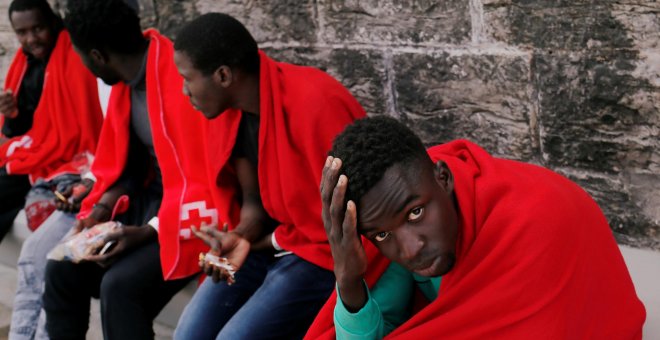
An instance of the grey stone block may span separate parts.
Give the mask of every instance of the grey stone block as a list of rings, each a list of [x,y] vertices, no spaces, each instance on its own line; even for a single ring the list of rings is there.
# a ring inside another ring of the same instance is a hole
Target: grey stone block
[[[470,55],[454,56],[444,53],[430,55],[408,54],[395,55],[393,59],[394,78],[397,110],[403,117],[421,136],[426,144],[437,144],[453,139],[466,138],[484,146],[492,153],[510,158],[529,160],[533,158],[535,147],[530,122],[536,114],[536,109],[532,102],[532,90],[528,85],[531,74],[528,58],[516,56]]]
[[[309,0],[280,0],[276,1],[262,0],[253,1],[249,0],[199,0],[194,2],[198,13],[217,12],[223,12],[234,16],[246,26],[258,42],[298,42],[304,44],[310,44],[316,41],[318,27],[316,19],[315,1]]]
[[[573,170],[559,169],[561,173],[577,183],[588,192],[597,202],[606,216],[618,242],[637,247],[653,248],[660,251],[660,242],[657,237],[660,233],[660,224],[644,214],[637,202],[635,189],[628,184],[626,180],[619,176],[609,174],[587,173]],[[660,176],[654,175],[654,181],[659,180]]]
[[[657,10],[657,2],[652,0],[642,0],[625,6],[613,1],[600,1],[580,0],[576,1],[560,0],[483,0],[484,16],[484,31],[488,39],[515,45],[520,45],[546,49],[577,50],[588,48],[621,48],[633,46],[633,40],[628,34],[627,28],[638,25],[629,21],[642,20],[648,23],[639,25],[641,31],[639,36],[643,37],[646,31],[651,32],[655,26],[655,33],[658,27]],[[621,14],[627,8],[633,8],[645,11],[647,16]],[[623,25],[626,20],[633,25]],[[655,19],[652,13],[656,13]]]
[[[420,44],[454,43],[458,44],[468,42],[470,38],[471,24],[468,1],[460,0],[437,1],[419,0],[405,0],[401,1],[387,0],[354,1],[349,0],[321,0],[319,14],[323,21],[323,36],[325,41],[333,43],[353,42],[371,44],[413,45]]]
[[[659,137],[660,126],[658,88],[643,79],[630,75],[635,68],[636,51],[620,50],[615,53],[603,53],[590,55],[570,53],[563,55],[535,54],[533,68],[540,99],[541,142],[545,160],[552,166],[571,166],[603,172],[616,173],[624,169],[643,169],[657,173],[660,169],[660,141]]]

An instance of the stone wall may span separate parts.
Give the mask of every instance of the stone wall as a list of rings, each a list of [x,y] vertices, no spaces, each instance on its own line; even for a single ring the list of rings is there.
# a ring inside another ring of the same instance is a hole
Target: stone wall
[[[604,210],[619,241],[631,245],[660,249],[660,33],[660,3],[655,0],[360,0],[139,0],[144,26],[155,26],[173,37],[179,24],[202,13],[219,10],[230,13],[246,24],[260,44],[271,55],[282,60],[320,67],[336,77],[349,88],[371,115],[388,115],[398,118],[416,130],[429,145],[459,138],[468,138],[480,144],[495,155],[536,163],[557,171],[576,181],[592,194]],[[4,20],[0,26],[0,67],[6,68],[15,47],[7,24]],[[8,0],[0,0],[0,11],[6,11]]]

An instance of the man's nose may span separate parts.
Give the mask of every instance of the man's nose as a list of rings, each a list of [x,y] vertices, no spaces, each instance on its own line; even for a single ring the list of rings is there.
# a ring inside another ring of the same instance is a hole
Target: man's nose
[[[408,228],[404,228],[397,229],[396,237],[398,241],[400,247],[399,251],[400,253],[399,255],[401,259],[406,261],[410,261],[416,258],[424,246],[424,242],[422,237]]]
[[[34,32],[30,31],[29,30],[26,34],[25,39],[26,37],[26,42],[29,44],[33,44],[37,39],[36,35]]]

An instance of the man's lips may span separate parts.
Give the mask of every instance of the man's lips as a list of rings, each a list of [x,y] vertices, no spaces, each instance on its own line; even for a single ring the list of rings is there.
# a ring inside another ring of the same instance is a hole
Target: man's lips
[[[31,45],[33,46],[29,46],[28,48],[31,53],[35,55],[39,54],[43,54],[43,53],[45,50],[45,46],[41,45]]]
[[[440,256],[421,262],[422,264],[414,266],[412,270],[411,271],[423,276],[433,276],[436,271],[437,267],[440,263],[442,259]]]

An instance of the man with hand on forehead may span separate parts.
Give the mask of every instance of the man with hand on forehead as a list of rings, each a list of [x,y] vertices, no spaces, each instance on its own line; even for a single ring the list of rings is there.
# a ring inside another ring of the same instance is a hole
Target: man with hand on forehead
[[[641,339],[645,310],[637,296],[625,264],[605,218],[597,205],[584,190],[558,174],[537,166],[493,157],[475,144],[460,140],[426,149],[418,137],[401,123],[391,118],[375,117],[357,121],[337,137],[324,167],[321,188],[324,223],[335,261],[336,293],[322,310],[307,334],[307,338],[370,339],[384,338],[421,339],[435,337],[454,339],[480,338],[515,339],[610,338]],[[424,308],[412,310],[415,290],[420,290],[428,302]],[[367,262],[376,250],[383,256]],[[360,236],[368,240],[363,245]]]

